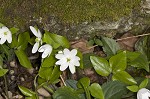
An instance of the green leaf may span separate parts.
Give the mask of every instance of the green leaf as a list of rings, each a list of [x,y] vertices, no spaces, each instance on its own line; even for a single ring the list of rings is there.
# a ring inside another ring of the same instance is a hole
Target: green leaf
[[[149,72],[149,63],[147,57],[145,55],[141,54],[142,55],[138,55],[140,56],[138,57],[129,63],[130,66],[131,64],[131,66],[144,69],[148,72]]]
[[[53,99],[70,99],[68,98],[75,99],[82,99],[79,97],[79,93],[78,95],[75,90],[69,87],[62,87],[58,89],[57,89],[55,93],[53,95]]]
[[[83,77],[85,78],[82,78],[78,81],[77,86],[79,88],[85,89],[84,90],[86,95],[86,99],[91,99],[90,93],[88,88],[90,84],[90,79],[87,77]]]
[[[39,76],[38,77],[37,82],[40,87],[42,85],[46,82],[48,81],[44,79]]]
[[[36,95],[31,96],[33,97],[25,97],[25,99],[38,99]]]
[[[144,88],[146,87],[149,81],[148,82],[148,78],[144,79],[146,80],[143,80],[139,86],[139,89]]]
[[[80,59],[79,63],[80,61],[80,68],[84,69],[83,68],[83,57],[82,53],[78,50],[77,51],[77,55]]]
[[[77,84],[78,88],[84,88],[82,87],[87,88],[90,84],[90,79],[87,77],[83,77],[85,78],[81,78],[78,82]]]
[[[111,57],[109,60],[110,67],[111,67],[113,72],[122,71],[126,69],[127,62],[126,51],[122,51],[124,52],[121,52]]]
[[[10,47],[13,48],[17,47],[18,44],[17,37],[16,35],[12,35],[12,42],[10,43]]]
[[[111,81],[107,83],[104,83],[102,86],[103,92],[105,96],[105,99],[121,99],[121,96],[127,92],[126,85],[118,81]]]
[[[131,85],[133,86],[127,86],[127,90],[128,89],[133,92],[137,92],[139,89],[140,88],[136,85]]]
[[[44,67],[51,67],[55,65],[56,59],[54,54],[53,53],[48,57],[43,60],[45,61],[43,61],[41,66]]]
[[[147,57],[147,58],[150,62],[150,36],[143,36],[145,37],[141,37],[141,39],[139,39],[135,45],[135,49],[140,52]]]
[[[70,47],[70,43],[69,42],[65,37],[55,34],[50,33],[46,31],[45,32],[43,40],[45,42],[52,45],[54,49],[56,49],[60,46],[64,47],[65,48],[69,48]]]
[[[0,67],[0,77],[5,75],[8,71],[8,69],[1,69]]]
[[[94,40],[96,45],[103,46],[103,44],[101,40],[100,39],[96,39]]]
[[[119,44],[114,40],[110,38],[104,37],[102,36],[103,49],[104,51],[107,55],[108,56],[110,56],[115,55],[120,48],[119,49]]]
[[[103,76],[107,76],[111,73],[111,69],[107,60],[103,58],[94,56],[91,56],[90,59],[95,70],[98,74]]]
[[[0,54],[1,52],[4,56],[2,57],[9,61],[12,59],[13,55],[14,54],[12,49],[10,49],[10,47],[5,44],[1,45],[0,46]]]
[[[9,55],[9,53],[10,49],[7,45],[3,44],[4,45],[0,45],[0,50],[1,48],[2,53],[5,53],[8,57]]]
[[[47,67],[40,67],[39,73],[38,73],[41,78],[48,80],[50,80],[50,78],[53,68]]]
[[[96,98],[100,99],[104,99],[104,96],[103,91],[101,87],[98,83],[93,83],[89,88],[91,95]]]
[[[48,82],[52,83],[57,80],[60,76],[61,74],[61,70],[60,72],[59,66],[55,66],[52,72],[50,77],[50,81]]]
[[[26,53],[22,50],[15,50],[15,53],[21,65],[25,67],[26,68],[32,68],[32,66],[30,60],[28,58]]]
[[[126,56],[127,54],[127,61],[130,62],[134,60],[139,57],[141,53],[137,52],[133,52],[125,51],[127,52]]]
[[[3,67],[3,59],[0,54],[0,69],[4,68]]]
[[[84,68],[92,67],[92,64],[90,60],[90,56],[93,56],[95,54],[88,53],[87,54],[83,54],[83,60]]]
[[[34,93],[36,92],[34,92],[29,89],[22,86],[18,86],[20,91],[23,93],[21,94],[25,94],[23,95],[31,97],[36,94]]]
[[[36,37],[34,36],[33,38],[32,36],[28,42],[32,45],[34,45]]]
[[[4,25],[4,24],[0,23],[0,28],[6,25]]]
[[[92,38],[91,40],[89,40],[87,44],[90,46],[93,46],[95,42],[94,41]]]
[[[28,42],[30,39],[30,37],[29,32],[23,32],[25,33],[20,33],[18,37],[18,49],[23,50],[25,50],[27,48]]]
[[[74,88],[72,89],[77,89],[77,81],[75,80],[69,79],[65,81],[66,85],[69,87]]]
[[[20,30],[18,28],[12,27],[14,28],[10,28],[11,33],[14,34],[18,32]]]
[[[117,71],[119,72],[115,72],[115,73],[112,78],[114,79],[112,80],[118,80],[125,83],[129,85],[137,84],[137,83],[131,75],[124,71]]]
[[[148,36],[144,36],[146,37],[143,37],[137,41],[135,45],[135,49],[145,55],[148,53],[146,53],[147,47],[146,49],[147,46]]]

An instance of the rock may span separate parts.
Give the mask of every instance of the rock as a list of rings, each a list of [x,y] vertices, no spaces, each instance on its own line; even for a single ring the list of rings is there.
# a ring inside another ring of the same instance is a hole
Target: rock
[[[47,91],[43,88],[39,88],[37,91],[39,94],[45,97],[49,97],[51,95],[47,92],[49,91]]]
[[[10,64],[11,67],[17,67],[16,64],[16,62],[15,61],[11,61]]]
[[[0,99],[5,99],[1,96],[0,94]]]
[[[19,1],[13,2],[10,1],[12,0],[8,0],[9,3],[2,2],[1,4],[2,8],[6,10],[7,11],[0,11],[0,18],[1,22],[10,27],[14,26],[19,28],[21,33],[21,31],[24,31],[29,30],[29,26],[32,25],[37,25],[42,31],[42,29],[47,30],[53,33],[59,34],[65,36],[70,40],[78,39],[83,38],[87,39],[96,36],[104,35],[112,37],[118,33],[124,33],[129,31],[133,34],[137,34],[141,33],[149,26],[150,22],[150,0],[122,0],[124,1],[116,0],[110,0],[106,2],[105,2],[101,0],[100,1],[94,0],[83,0],[79,2],[64,0],[60,2],[56,0],[49,0],[51,1],[44,0],[36,2],[33,0],[33,5],[32,3],[28,1],[24,1],[20,2]],[[19,4],[21,5],[17,6],[15,6]]]
[[[12,92],[10,91],[8,91],[8,95],[10,99],[12,98]]]

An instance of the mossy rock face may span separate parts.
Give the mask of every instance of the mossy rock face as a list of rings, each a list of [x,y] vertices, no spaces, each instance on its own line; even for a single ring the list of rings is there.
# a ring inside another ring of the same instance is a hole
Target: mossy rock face
[[[1,23],[5,24],[6,26],[10,27],[14,26],[20,28],[22,32],[23,31],[27,30],[29,27],[29,25],[36,25],[40,28],[43,28],[52,32],[66,36],[71,39],[76,37],[90,37],[95,35],[99,35],[99,33],[103,33],[104,30],[106,30],[105,32],[115,32],[116,34],[116,27],[122,23],[122,24],[126,23],[122,21],[122,17],[127,19],[128,22],[128,18],[131,17],[131,14],[134,10],[138,12],[141,10],[140,7],[141,0],[12,0],[2,0],[0,4],[1,7],[0,12],[0,17]],[[110,31],[106,31],[108,30],[112,30]],[[100,27],[102,28],[97,28]]]

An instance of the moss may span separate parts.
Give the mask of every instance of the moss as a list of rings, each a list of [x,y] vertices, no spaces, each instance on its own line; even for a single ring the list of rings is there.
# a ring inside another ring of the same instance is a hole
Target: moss
[[[60,19],[63,23],[79,23],[85,21],[96,21],[100,20],[109,21],[114,21],[119,19],[120,17],[127,16],[131,13],[132,9],[136,7],[140,4],[141,0],[12,0],[0,0],[2,1],[0,5],[1,6],[0,15],[0,19],[4,24],[11,25],[9,24],[14,25],[14,24],[19,26],[22,25],[29,23],[29,20],[31,20],[34,18],[40,18],[38,17],[46,18],[46,22],[47,20],[49,15],[54,15]]]
[[[49,0],[49,1],[47,0],[47,2],[41,2],[42,5],[44,5],[40,7],[40,9],[43,13],[47,13],[48,12],[52,13],[57,16],[62,20],[69,23],[71,22],[74,23],[84,21],[90,21],[103,20],[107,21],[114,20],[118,20],[120,17],[129,15],[134,7],[137,7],[141,1],[142,0]],[[46,8],[46,9],[43,8],[47,7]]]

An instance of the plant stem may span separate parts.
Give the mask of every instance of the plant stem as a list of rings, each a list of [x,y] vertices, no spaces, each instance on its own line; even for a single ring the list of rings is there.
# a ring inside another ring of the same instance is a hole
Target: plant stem
[[[7,80],[5,75],[3,76],[4,80],[4,84],[5,88],[4,88],[6,96],[7,96],[7,99],[9,99],[8,89],[7,84]]]
[[[120,41],[128,39],[135,38],[139,37],[146,36],[150,35],[150,33],[146,34],[144,34],[135,36],[127,37],[119,39],[115,40],[117,41]]]
[[[62,81],[62,83],[65,85],[63,86],[67,86],[61,74],[60,77]]]

